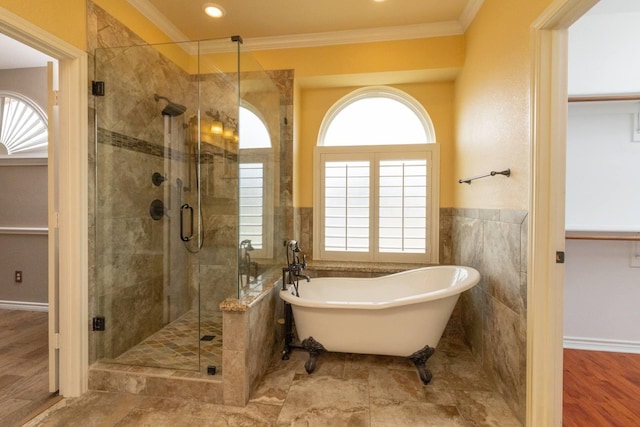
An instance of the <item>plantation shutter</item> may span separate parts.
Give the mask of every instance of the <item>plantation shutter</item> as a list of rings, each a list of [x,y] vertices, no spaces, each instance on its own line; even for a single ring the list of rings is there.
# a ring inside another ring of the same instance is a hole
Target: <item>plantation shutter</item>
[[[380,160],[379,165],[379,193],[378,204],[379,208],[378,221],[379,240],[378,244],[380,253],[426,253],[427,218],[427,162],[423,158],[418,160]]]
[[[264,182],[264,167],[262,163],[240,163],[239,168],[239,227],[240,241],[247,239],[251,240],[254,249],[262,249],[263,245],[263,238]]]
[[[324,214],[325,224],[325,251],[369,252],[370,192],[370,166],[369,161],[326,161],[325,166],[325,184],[324,188],[325,194],[324,202],[325,210]]]

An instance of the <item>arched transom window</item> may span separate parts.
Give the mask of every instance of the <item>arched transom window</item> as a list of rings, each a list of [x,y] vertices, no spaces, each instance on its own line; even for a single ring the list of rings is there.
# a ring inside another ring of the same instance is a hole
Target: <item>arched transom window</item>
[[[420,144],[435,142],[435,132],[429,115],[419,102],[402,91],[388,87],[371,87],[357,90],[338,101],[327,113],[321,127],[318,145],[325,146]]]
[[[31,157],[46,157],[48,145],[48,132],[46,115],[39,106],[28,98],[16,93],[0,91],[0,155]]]
[[[327,113],[322,123],[314,156],[314,259],[386,262],[438,262],[439,145],[435,143],[435,132],[429,115],[419,102],[404,92],[390,87],[371,87],[354,91],[337,102]]]

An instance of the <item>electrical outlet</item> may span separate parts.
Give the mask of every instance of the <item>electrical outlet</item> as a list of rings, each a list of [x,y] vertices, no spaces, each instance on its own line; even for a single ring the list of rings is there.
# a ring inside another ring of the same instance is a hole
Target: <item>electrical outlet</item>
[[[22,278],[23,276],[22,271],[15,271],[14,277],[15,275],[15,281],[16,283],[20,283],[22,282]]]

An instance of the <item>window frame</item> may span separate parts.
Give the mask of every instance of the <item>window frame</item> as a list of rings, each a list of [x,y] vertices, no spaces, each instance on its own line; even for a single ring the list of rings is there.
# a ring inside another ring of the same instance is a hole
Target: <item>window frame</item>
[[[269,139],[269,146],[257,148],[242,148],[242,132],[239,128],[240,137],[238,148],[238,168],[241,164],[250,163],[262,164],[263,181],[262,186],[263,193],[262,198],[263,202],[262,209],[262,248],[255,248],[251,253],[252,259],[268,259],[272,258],[274,249],[274,229],[273,225],[274,213],[274,200],[277,189],[276,189],[274,176],[275,172],[275,156],[273,148],[271,133],[266,121],[259,110],[251,104],[245,101],[241,101],[240,107],[245,109],[257,116],[267,131]],[[239,195],[240,189],[240,180],[238,174],[238,213],[240,210],[240,199]],[[240,233],[240,224],[238,224],[238,243],[242,240]]]
[[[256,248],[251,253],[252,258],[265,259],[270,259],[273,255],[273,238],[274,234],[273,229],[274,205],[273,197],[269,197],[270,193],[274,191],[274,178],[273,161],[274,157],[272,148],[259,148],[255,149],[243,149],[239,164],[261,164],[263,176],[263,193],[262,198],[263,202],[262,209],[262,248]],[[238,231],[238,241],[241,240],[239,226]]]
[[[386,86],[371,86],[354,90],[336,102],[326,113],[320,128],[317,144],[314,149],[313,196],[313,251],[315,260],[330,261],[392,262],[401,263],[420,263],[439,264],[440,162],[440,149],[431,119],[425,108],[414,98],[402,90]],[[378,249],[379,241],[379,195],[379,160],[411,160],[417,157],[427,159],[427,174],[426,249],[425,253],[380,253]],[[370,196],[369,252],[325,251],[325,188],[325,168],[323,164],[327,161],[370,160]],[[355,102],[370,97],[384,97],[402,103],[414,113],[423,125],[426,136],[426,143],[396,144],[392,141],[385,145],[324,146],[324,138],[334,118],[345,108]]]
[[[38,118],[42,122],[47,133],[47,142],[42,148],[34,149],[30,147],[26,149],[11,153],[9,148],[4,143],[0,142],[5,148],[8,154],[0,154],[0,161],[13,160],[15,159],[23,161],[27,159],[39,160],[44,159],[45,163],[48,156],[48,145],[49,141],[48,128],[48,120],[47,113],[33,100],[27,96],[17,92],[2,89],[0,92],[0,99],[11,98],[26,105]],[[2,117],[0,117],[0,132],[2,129]],[[3,108],[0,108],[0,114],[3,114]]]
[[[379,145],[370,146],[315,147],[314,154],[314,196],[313,247],[314,259],[325,261],[395,262],[400,263],[424,263],[437,264],[439,256],[439,175],[440,147],[436,142],[427,144]],[[379,160],[413,160],[415,159],[427,159],[427,199],[425,228],[427,233],[425,253],[379,253],[379,236]],[[324,195],[325,169],[324,164],[328,161],[370,161],[369,214],[369,252],[329,251],[325,250],[325,200]]]

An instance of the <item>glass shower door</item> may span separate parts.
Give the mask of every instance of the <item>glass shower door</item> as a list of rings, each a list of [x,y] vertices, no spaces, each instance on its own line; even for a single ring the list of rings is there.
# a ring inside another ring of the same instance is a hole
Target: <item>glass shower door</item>
[[[90,296],[90,315],[95,319],[91,345],[96,358],[118,363],[207,372],[207,366],[220,365],[222,331],[218,305],[221,299],[235,295],[235,280],[230,293],[224,290],[226,274],[236,278],[236,261],[225,250],[225,245],[235,247],[236,213],[226,202],[237,186],[237,157],[226,147],[218,147],[210,137],[212,120],[224,113],[230,121],[237,110],[237,69],[221,71],[225,67],[202,59],[199,42],[190,43],[96,49],[95,60],[96,193],[95,198],[95,285]],[[230,46],[230,39],[225,39],[215,43]],[[201,286],[202,277],[207,277],[207,286]]]

